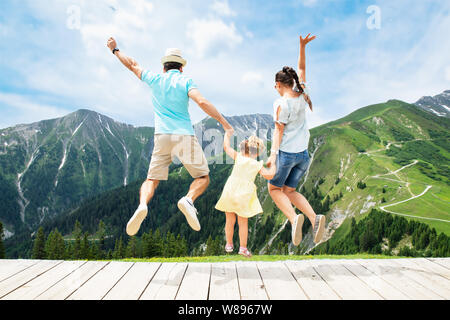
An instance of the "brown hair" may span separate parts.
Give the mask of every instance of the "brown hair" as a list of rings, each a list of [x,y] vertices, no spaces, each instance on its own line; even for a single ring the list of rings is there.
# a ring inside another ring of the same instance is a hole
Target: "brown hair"
[[[240,150],[246,154],[253,155],[258,155],[264,151],[265,150],[264,141],[259,138],[253,135],[250,138],[245,140],[241,142],[240,146]]]
[[[305,100],[308,104],[309,106],[312,111],[313,107],[310,97],[304,91],[304,90],[299,81],[299,78],[297,73],[293,68],[285,66],[282,71],[278,72],[275,77],[275,81],[283,84],[292,88],[294,87],[294,81],[296,86],[296,91],[303,95]]]
[[[182,64],[177,62],[167,62],[165,63],[164,64],[164,69],[165,71],[169,71],[173,69],[178,70],[180,70],[182,68]]]

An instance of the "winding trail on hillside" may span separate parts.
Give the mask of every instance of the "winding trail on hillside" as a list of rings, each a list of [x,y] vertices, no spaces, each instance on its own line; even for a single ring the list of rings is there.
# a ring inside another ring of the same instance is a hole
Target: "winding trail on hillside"
[[[381,174],[373,176],[371,176],[371,178],[382,179],[384,179],[392,181],[401,183],[405,183],[406,186],[409,192],[413,197],[415,196],[412,192],[410,188],[410,185],[411,183],[407,181],[402,181],[401,178],[398,174],[398,173],[407,168],[415,165],[419,162],[418,160],[414,160],[414,162],[410,164],[404,166],[397,170],[393,171],[391,171],[385,174]],[[389,175],[395,175],[399,180],[392,179],[388,178],[381,178]]]
[[[400,201],[395,203],[380,207],[380,210],[393,214],[403,216],[415,218],[428,220],[439,221],[443,222],[450,223],[450,221],[442,219],[432,218],[423,217],[410,215],[395,212],[388,210],[385,209],[385,208],[394,206],[403,203],[410,201],[423,196],[433,187],[429,184],[424,191],[420,194],[412,197],[408,199]]]
[[[413,194],[410,188],[411,183],[407,181],[403,181],[401,177],[397,174],[407,168],[411,167],[419,163],[419,160],[416,159],[411,163],[400,168],[394,171],[390,171],[386,168],[389,172],[384,174],[380,174],[372,176],[369,178],[383,179],[400,183],[404,183],[412,197],[411,198],[394,203],[379,207],[379,209],[385,212],[390,213],[396,215],[427,220],[438,221],[443,222],[450,223],[449,220],[416,216],[400,213],[388,210],[386,208],[398,205],[421,197],[425,195],[433,186],[429,184],[422,193],[418,195]],[[399,143],[404,143],[402,142],[389,142],[384,149],[366,152],[361,154],[365,154],[369,156],[375,152],[379,152],[384,150],[388,150],[392,144]],[[387,178],[388,175],[394,175],[398,180]],[[415,141],[424,140],[422,139],[416,139]]]

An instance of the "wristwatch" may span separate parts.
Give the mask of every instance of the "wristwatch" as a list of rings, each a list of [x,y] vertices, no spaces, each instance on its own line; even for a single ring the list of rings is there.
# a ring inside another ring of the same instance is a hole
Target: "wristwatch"
[[[271,154],[279,155],[277,154],[279,154],[279,150],[277,150],[271,149]]]
[[[117,48],[116,48],[112,50],[112,54],[113,52],[114,56],[116,51],[121,51]]]

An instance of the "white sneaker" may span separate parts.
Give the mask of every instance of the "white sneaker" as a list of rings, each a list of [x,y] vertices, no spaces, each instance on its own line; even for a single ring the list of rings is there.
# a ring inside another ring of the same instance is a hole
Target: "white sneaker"
[[[148,207],[145,205],[141,204],[135,212],[133,216],[129,221],[126,228],[126,231],[129,236],[133,236],[137,234],[139,230],[142,223],[146,217],[148,212]]]
[[[186,218],[188,223],[192,229],[196,231],[200,231],[201,227],[197,217],[198,212],[197,211],[192,202],[192,200],[186,197],[183,197],[183,198],[179,200],[178,205],[179,210],[184,214]]]
[[[318,244],[322,239],[324,234],[326,219],[327,218],[323,215],[317,215],[315,221],[315,223],[313,231],[314,239],[314,243]]]
[[[300,215],[297,215],[292,226],[292,241],[294,245],[294,246],[298,246],[302,240],[302,227],[304,222],[304,218],[303,214],[298,214]]]

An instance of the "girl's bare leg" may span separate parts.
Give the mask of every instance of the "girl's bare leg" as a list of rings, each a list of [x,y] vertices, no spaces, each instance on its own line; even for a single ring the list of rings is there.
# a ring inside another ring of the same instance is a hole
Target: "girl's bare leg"
[[[248,234],[248,218],[245,218],[238,216],[239,232],[240,243],[240,247],[247,248]]]
[[[234,213],[226,212],[226,219],[225,232],[227,244],[233,245],[233,240],[234,230],[236,219],[236,214]]]

